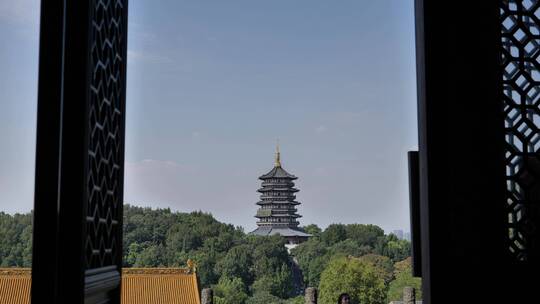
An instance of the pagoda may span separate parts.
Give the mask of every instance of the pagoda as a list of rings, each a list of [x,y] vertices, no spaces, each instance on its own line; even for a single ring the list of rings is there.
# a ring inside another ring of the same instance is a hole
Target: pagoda
[[[276,149],[275,164],[271,171],[259,177],[262,182],[262,187],[256,191],[261,192],[260,201],[255,204],[260,205],[256,215],[258,228],[250,234],[266,236],[278,234],[286,238],[288,242],[288,247],[293,246],[307,240],[311,235],[304,232],[298,228],[299,224],[298,218],[302,217],[297,212],[296,206],[301,205],[296,199],[295,193],[300,191],[294,187],[294,181],[297,177],[289,173],[282,168],[280,159],[279,144]]]

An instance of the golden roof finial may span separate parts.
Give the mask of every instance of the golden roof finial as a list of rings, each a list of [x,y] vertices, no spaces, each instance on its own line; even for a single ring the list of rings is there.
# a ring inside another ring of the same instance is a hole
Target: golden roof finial
[[[196,264],[193,260],[189,259],[188,259],[186,264],[187,264],[188,269],[190,273],[196,273],[196,269],[197,265]]]
[[[279,142],[279,138],[277,141],[276,150],[275,163],[275,167],[281,167],[280,157]]]

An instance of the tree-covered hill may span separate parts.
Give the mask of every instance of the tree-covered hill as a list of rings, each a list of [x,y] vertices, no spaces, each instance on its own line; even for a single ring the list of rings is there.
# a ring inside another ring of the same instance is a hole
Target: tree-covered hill
[[[173,212],[169,209],[155,209],[124,205],[124,267],[171,267],[184,266],[188,258],[195,261],[201,287],[214,287],[217,304],[301,303],[301,299],[295,296],[291,267],[299,267],[303,274],[304,286],[342,286],[332,281],[332,267],[365,263],[353,269],[373,269],[375,276],[381,280],[383,290],[377,291],[385,296],[390,286],[394,295],[398,287],[413,280],[407,273],[402,271],[397,274],[394,265],[399,265],[401,271],[406,263],[396,264],[410,255],[410,243],[385,234],[380,227],[373,225],[353,224],[349,225],[333,224],[323,230],[313,224],[303,228],[315,236],[292,250],[292,256],[288,254],[281,236],[261,237],[248,235],[239,227],[217,221],[211,214],[202,212],[183,213]],[[0,267],[31,267],[31,213],[11,215],[0,213]],[[321,282],[322,273],[326,271],[326,282]]]
[[[379,227],[375,225],[353,224],[346,225],[342,224],[331,224],[323,231],[314,225],[310,225],[304,228],[315,236],[292,250],[292,254],[296,257],[303,272],[306,285],[311,286],[318,286],[321,273],[333,257],[345,257],[349,256],[358,257],[366,255],[377,255],[387,258],[389,265],[402,260],[410,255],[410,242],[403,240],[398,240],[394,234],[385,235],[383,230]],[[391,266],[384,267],[391,273]]]
[[[0,267],[31,267],[32,251],[32,213],[10,215],[0,211]]]

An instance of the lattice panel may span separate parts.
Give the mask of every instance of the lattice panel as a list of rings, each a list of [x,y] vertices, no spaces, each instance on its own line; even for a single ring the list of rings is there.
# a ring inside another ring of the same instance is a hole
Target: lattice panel
[[[508,247],[518,261],[527,261],[531,248],[538,246],[533,243],[537,229],[534,223],[538,221],[540,178],[540,32],[540,1],[503,0],[501,8],[502,36],[502,52],[506,147],[506,167],[508,226],[509,237]]]
[[[123,117],[125,107],[123,97],[123,92],[125,84],[124,73],[126,58],[122,57],[126,42],[123,24],[125,2],[121,0],[95,0],[91,32],[92,41],[90,50],[91,54],[90,63],[91,68],[89,118],[89,164],[87,180],[88,197],[86,226],[87,232],[85,247],[87,269],[102,267],[117,264],[121,254],[118,241],[121,231],[121,212],[122,204],[121,200],[123,165]]]

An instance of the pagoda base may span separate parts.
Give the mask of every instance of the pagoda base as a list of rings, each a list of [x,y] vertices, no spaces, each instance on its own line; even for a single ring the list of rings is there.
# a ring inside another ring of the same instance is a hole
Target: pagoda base
[[[280,235],[284,237],[287,241],[287,245],[295,245],[299,244],[308,240],[312,235],[296,229],[288,227],[279,227],[265,226],[261,226],[256,229],[249,234],[263,236]]]

